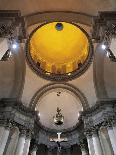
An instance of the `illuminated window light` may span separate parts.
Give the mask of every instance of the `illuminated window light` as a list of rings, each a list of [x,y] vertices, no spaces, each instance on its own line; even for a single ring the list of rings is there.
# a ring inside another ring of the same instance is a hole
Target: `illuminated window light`
[[[102,44],[101,46],[104,51],[107,47],[105,44]]]
[[[68,73],[69,77],[71,74],[72,73]]]
[[[38,111],[38,115],[40,118],[40,113]]]
[[[18,43],[17,42],[13,42],[12,46],[11,46],[13,50],[16,50],[18,47]]]

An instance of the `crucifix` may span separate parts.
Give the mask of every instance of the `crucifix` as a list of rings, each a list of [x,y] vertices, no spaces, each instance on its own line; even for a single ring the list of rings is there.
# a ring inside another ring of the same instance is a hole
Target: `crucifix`
[[[61,138],[61,134],[62,134],[61,132],[57,133],[58,137],[59,138],[50,138],[50,142],[55,142],[57,145],[59,153],[61,150],[61,143],[63,142],[67,142],[69,140],[66,138]]]

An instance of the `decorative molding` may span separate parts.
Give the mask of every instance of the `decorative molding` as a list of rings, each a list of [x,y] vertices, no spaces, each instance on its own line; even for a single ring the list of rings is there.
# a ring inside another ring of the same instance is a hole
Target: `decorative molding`
[[[17,10],[18,11],[12,10],[0,10],[0,20],[1,18],[0,23],[0,37],[6,37],[10,39],[16,38],[15,39],[19,38],[17,39],[21,40],[24,39],[26,35],[25,30],[24,18],[22,17],[21,16],[21,12]]]
[[[35,143],[32,147],[32,148],[31,152],[36,151],[37,151],[38,148],[36,144]]]
[[[21,129],[26,129],[30,130],[34,128],[34,122],[35,116],[34,118],[35,112],[24,106],[21,102],[16,100],[17,99],[1,99],[0,102],[0,122],[1,122],[0,124],[7,125],[9,123],[10,123],[14,126],[18,126],[20,130]]]
[[[19,109],[21,105],[22,104],[21,102],[16,100],[17,99],[3,99],[1,100],[0,101],[0,124],[5,127],[9,129],[15,127],[13,126],[17,126],[19,129],[21,136],[25,136],[27,138],[32,138],[36,144],[45,144],[46,145],[50,148],[51,147],[55,147],[55,144],[51,144],[49,141],[49,137],[56,135],[56,133],[51,131],[43,130],[39,124],[38,125],[39,120],[37,120],[35,116],[33,111],[29,108],[29,109],[25,107],[21,108],[20,110],[24,111],[23,112],[16,110]],[[82,118],[81,123],[72,131],[63,132],[62,135],[62,136],[67,137],[69,141],[61,146],[66,147],[64,146],[68,147],[75,144],[79,144],[83,150],[84,149],[86,148],[86,139],[84,135],[85,134],[87,138],[90,138],[92,136],[97,136],[97,133],[101,126],[106,127],[108,128],[114,126],[112,125],[116,123],[116,114],[115,116],[116,108],[116,99],[108,99],[110,100],[106,100],[98,101],[97,104],[93,107],[89,108],[84,111],[83,112],[80,117]],[[28,122],[26,125],[25,118],[23,121],[21,117],[20,117],[16,120],[15,118],[14,120],[16,113],[20,113],[23,117],[24,115],[24,113],[29,113],[28,115],[26,114],[26,117],[28,118]],[[33,122],[30,121],[30,117],[32,117]],[[101,112],[102,114],[102,122],[101,119]],[[44,139],[44,143],[43,143],[43,139]],[[31,125],[31,126],[29,125],[30,123]],[[17,104],[17,109],[16,107]],[[84,127],[83,125],[84,122]],[[34,142],[33,145],[35,144]]]
[[[99,15],[96,17],[94,17],[93,22],[93,27],[92,38],[95,39],[96,42],[101,42],[105,39],[104,38],[109,42],[110,41],[110,37],[112,36],[116,36],[116,11],[105,11],[107,12],[103,11],[105,12],[99,12]],[[105,36],[107,35],[108,37]]]
[[[26,137],[26,129],[19,129],[20,133],[19,136],[22,137]]]
[[[97,104],[93,107],[91,108],[86,111],[83,112],[81,118],[82,116],[83,122],[84,120],[84,124],[85,134],[87,131],[87,135],[89,131],[89,135],[90,134],[96,130],[96,131],[102,126],[112,126],[116,119],[115,111],[116,99],[108,99],[110,100],[106,100],[98,101]]]
[[[24,16],[26,23],[27,27],[34,25],[34,24],[47,22],[60,21],[74,22],[90,26],[92,25],[92,20],[93,16],[85,13],[80,12],[68,11],[45,11],[41,12],[38,12],[34,13]]]
[[[53,89],[61,88],[64,89],[71,91],[75,95],[79,98],[82,104],[84,110],[85,110],[89,109],[89,105],[87,99],[84,94],[85,93],[83,93],[76,87],[71,84],[67,83],[50,83],[40,88],[33,96],[30,102],[30,106],[29,107],[34,110],[37,103],[41,96],[42,96],[47,92]]]
[[[76,96],[79,98],[83,108],[85,110],[89,108],[89,105],[87,100],[84,94],[77,88],[70,84],[66,83],[52,83],[48,84],[44,86],[35,93],[31,100],[30,105],[30,107],[33,111],[35,108],[37,103],[40,98],[41,97],[47,92],[53,89],[61,88],[64,89],[71,91]],[[77,126],[70,127],[72,128],[62,130],[62,132],[67,132],[75,130],[76,128],[82,125],[82,121],[81,120],[83,119],[79,118],[79,122],[75,125]],[[37,123],[40,128],[46,130],[44,131],[50,132],[57,133],[58,131],[54,129],[50,129],[44,126],[38,121]]]

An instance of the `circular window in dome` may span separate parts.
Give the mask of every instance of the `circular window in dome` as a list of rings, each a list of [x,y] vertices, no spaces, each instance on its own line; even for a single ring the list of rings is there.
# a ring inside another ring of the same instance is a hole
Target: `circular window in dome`
[[[31,66],[37,74],[46,79],[54,81],[66,81],[71,80],[81,75],[88,67],[91,61],[93,50],[91,41],[86,31],[84,30],[79,26],[75,24],[64,22],[52,22],[50,23],[42,24],[32,32],[29,39],[27,43],[27,55],[28,61]]]

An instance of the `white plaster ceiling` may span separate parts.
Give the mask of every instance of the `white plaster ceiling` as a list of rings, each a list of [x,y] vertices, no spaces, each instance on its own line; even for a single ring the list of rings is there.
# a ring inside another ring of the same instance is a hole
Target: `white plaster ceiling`
[[[93,1],[87,0],[60,0],[62,1],[56,0],[9,0],[0,0],[0,9],[10,10],[21,10],[23,16],[24,15],[25,15],[37,12],[46,11],[72,11],[81,12],[93,15],[95,15],[99,12],[97,11],[107,11],[116,10],[116,1],[114,0],[91,0]]]
[[[65,89],[61,88],[56,88],[58,89],[53,89],[49,91],[42,96],[37,103],[36,108],[37,111],[39,111],[40,117],[40,122],[43,126],[48,128],[51,129],[55,129],[61,131],[62,129],[66,129],[71,128],[77,124],[78,120],[79,112],[83,110],[82,107],[80,99],[71,92]],[[53,118],[56,114],[57,107],[59,107],[61,110],[62,115],[63,113],[64,119],[64,124],[62,126],[58,126],[54,125]],[[58,97],[57,94],[58,92],[61,92]]]

